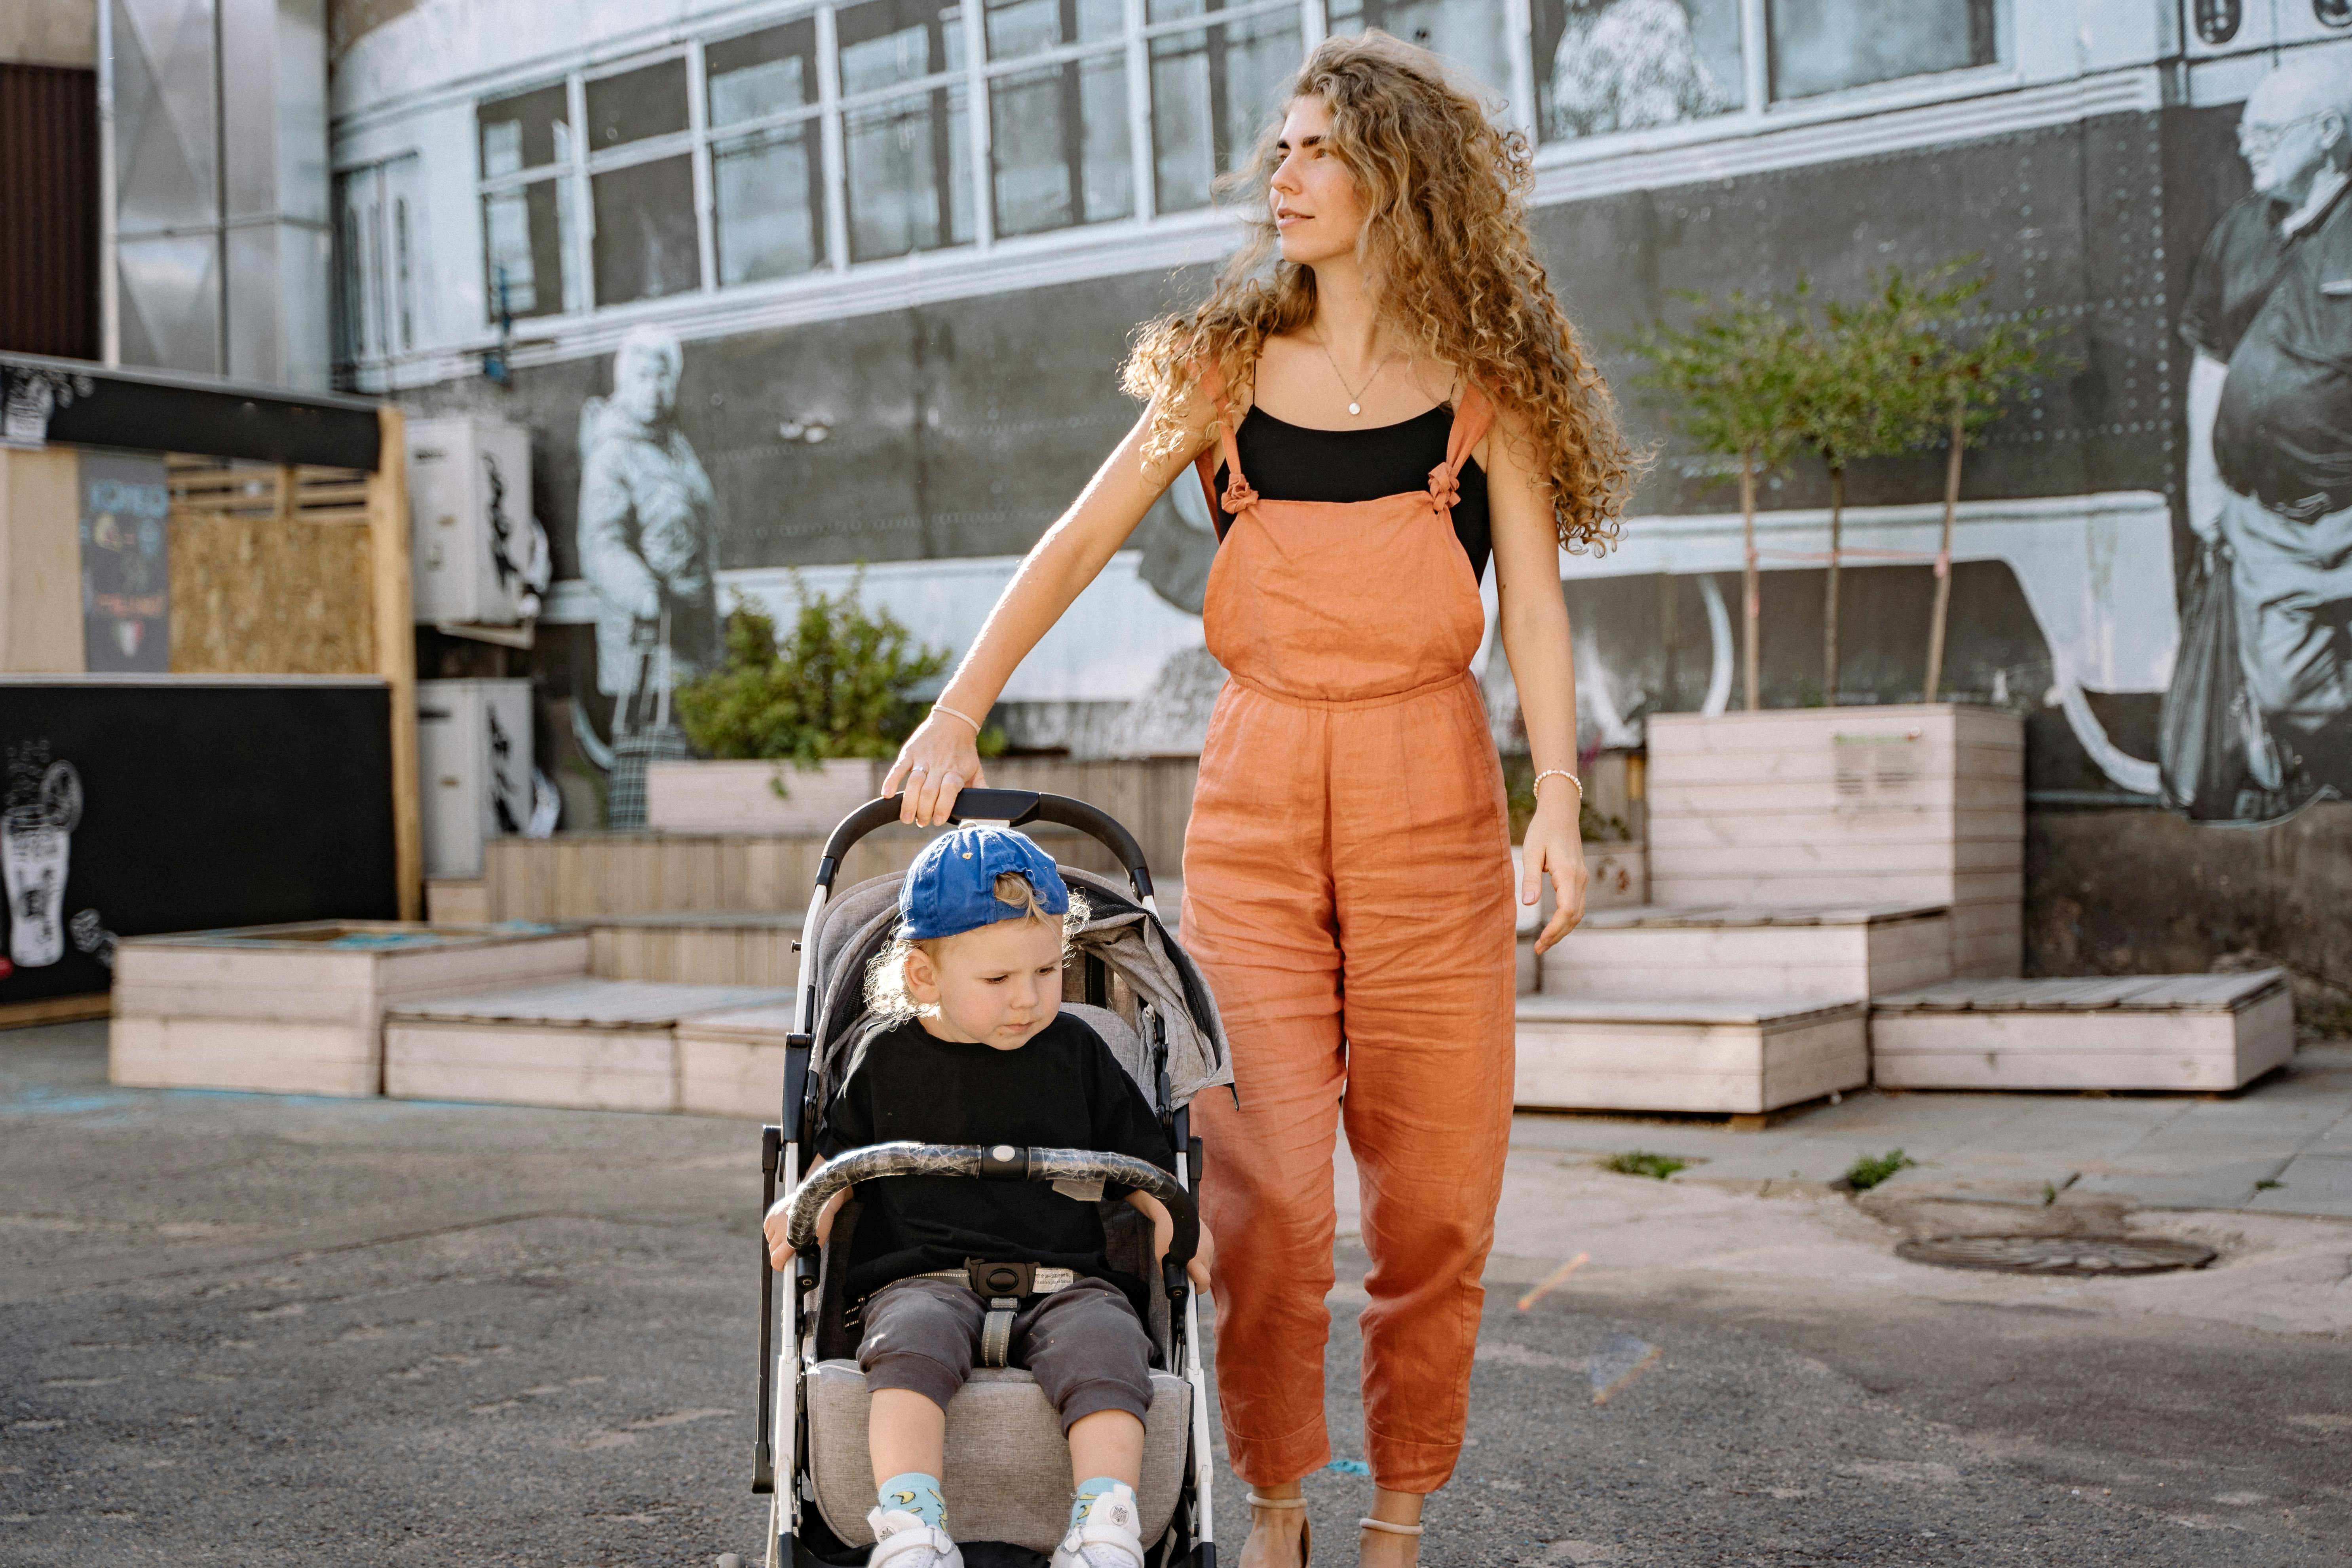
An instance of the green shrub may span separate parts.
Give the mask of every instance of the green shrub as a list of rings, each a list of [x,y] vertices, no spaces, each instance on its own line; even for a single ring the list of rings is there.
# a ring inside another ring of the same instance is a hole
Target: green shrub
[[[712,758],[788,761],[807,767],[830,759],[889,759],[925,713],[911,691],[948,666],[948,652],[922,646],[887,609],[869,613],[858,603],[858,580],[838,597],[811,593],[794,574],[797,610],[785,628],[739,594],[726,621],[724,658],[717,668],[677,687],[673,699],[681,726],[698,752]]]
[[[1650,1152],[1632,1152],[1613,1155],[1602,1163],[1602,1168],[1617,1173],[1642,1176],[1663,1181],[1687,1166],[1687,1163],[1671,1156]]]
[[[1898,1148],[1880,1156],[1864,1156],[1857,1159],[1846,1173],[1846,1182],[1854,1191],[1864,1191],[1883,1183],[1903,1169],[1916,1165],[1916,1162]]]

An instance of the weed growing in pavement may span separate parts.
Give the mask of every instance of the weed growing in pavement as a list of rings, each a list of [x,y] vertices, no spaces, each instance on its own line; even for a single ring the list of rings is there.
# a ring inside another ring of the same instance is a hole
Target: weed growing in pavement
[[[1845,1179],[1853,1191],[1864,1191],[1880,1184],[1901,1170],[1917,1164],[1898,1147],[1881,1156],[1862,1156],[1847,1171]]]
[[[1603,1169],[1618,1173],[1643,1176],[1664,1181],[1678,1171],[1686,1168],[1686,1162],[1666,1155],[1640,1152],[1632,1152],[1613,1155],[1602,1163]]]

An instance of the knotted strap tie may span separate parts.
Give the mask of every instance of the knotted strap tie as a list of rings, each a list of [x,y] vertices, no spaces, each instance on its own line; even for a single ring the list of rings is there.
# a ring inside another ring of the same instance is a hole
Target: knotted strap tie
[[[1459,486],[1457,478],[1450,464],[1442,463],[1429,471],[1429,489],[1433,507],[1442,510],[1450,510],[1459,498]]]
[[[1228,516],[1237,517],[1258,502],[1257,493],[1237,474],[1233,474],[1222,500],[1223,509]]]

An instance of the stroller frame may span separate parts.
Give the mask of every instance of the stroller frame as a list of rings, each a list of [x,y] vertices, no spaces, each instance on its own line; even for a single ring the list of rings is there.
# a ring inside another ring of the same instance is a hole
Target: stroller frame
[[[1072,1151],[987,1149],[900,1143],[849,1152],[807,1183],[802,1180],[822,1107],[812,1058],[825,1003],[818,964],[819,937],[839,866],[856,842],[899,817],[900,799],[874,799],[847,816],[830,836],[821,858],[800,941],[793,1032],[788,1036],[780,1124],[762,1127],[763,1214],[774,1206],[780,1186],[793,1198],[791,1223],[796,1247],[811,1237],[819,1205],[847,1183],[912,1174],[961,1174],[978,1179],[1051,1181],[1086,1173],[1143,1186],[1162,1199],[1177,1229],[1158,1281],[1169,1309],[1164,1369],[1190,1384],[1190,1452],[1173,1516],[1163,1538],[1146,1546],[1156,1568],[1215,1568],[1212,1500],[1213,1462],[1198,1307],[1183,1267],[1195,1247],[1201,1145],[1190,1130],[1189,1107],[1172,1109],[1164,1060],[1154,1107],[1171,1135],[1176,1176],[1130,1160]],[[806,1415],[807,1384],[817,1364],[817,1324],[823,1309],[821,1258],[815,1248],[799,1250],[784,1272],[783,1342],[777,1346],[776,1272],[761,1240],[758,1417],[752,1491],[772,1497],[766,1548],[768,1568],[841,1568],[864,1557],[820,1553],[807,1529],[815,1494]],[[1085,831],[1118,856],[1140,906],[1158,920],[1150,874],[1139,844],[1114,817],[1082,801],[1027,791],[965,789],[950,823],[1018,826],[1039,820]]]

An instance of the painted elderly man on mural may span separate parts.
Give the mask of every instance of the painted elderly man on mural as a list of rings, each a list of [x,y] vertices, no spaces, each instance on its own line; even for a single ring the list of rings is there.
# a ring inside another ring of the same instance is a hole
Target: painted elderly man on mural
[[[716,657],[719,626],[712,566],[713,488],[692,447],[675,422],[683,351],[675,336],[656,327],[638,327],[626,335],[614,356],[612,396],[588,399],[581,410],[579,446],[583,464],[576,533],[582,573],[599,600],[595,633],[598,689],[613,700],[607,819],[615,827],[642,826],[643,768],[646,760],[687,754],[669,713],[669,690]]]
[[[2195,349],[2189,390],[2189,520],[2200,539],[2226,546],[2246,699],[2245,773],[2252,793],[2239,803],[2197,802],[2198,816],[2272,816],[2293,808],[2326,787],[2352,794],[2352,63],[2335,54],[2289,61],[2263,79],[2249,97],[2236,134],[2254,186],[2216,226],[2193,272],[2181,329]]]

